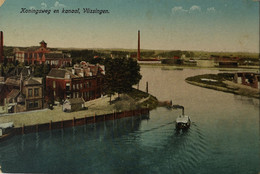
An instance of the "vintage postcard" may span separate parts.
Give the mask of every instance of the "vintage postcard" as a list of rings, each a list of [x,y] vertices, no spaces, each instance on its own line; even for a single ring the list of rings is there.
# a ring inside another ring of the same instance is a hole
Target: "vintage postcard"
[[[231,173],[255,174],[259,172],[259,98],[260,90],[259,55],[259,0],[253,0],[89,0],[0,0],[0,173],[86,173],[109,174],[192,173],[208,174]]]

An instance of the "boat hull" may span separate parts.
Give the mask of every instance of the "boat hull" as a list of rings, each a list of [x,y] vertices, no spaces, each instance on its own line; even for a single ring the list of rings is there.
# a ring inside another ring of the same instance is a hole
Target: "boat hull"
[[[189,116],[180,115],[176,120],[176,129],[188,129],[190,127],[191,123]]]

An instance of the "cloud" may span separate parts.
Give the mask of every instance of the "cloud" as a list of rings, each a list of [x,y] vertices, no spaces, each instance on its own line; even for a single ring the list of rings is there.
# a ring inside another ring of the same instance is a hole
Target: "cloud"
[[[185,12],[189,11],[182,8],[184,7],[178,6],[172,8],[172,13]]]
[[[59,1],[57,1],[54,3],[54,7],[58,8],[61,7],[67,7],[63,4],[59,3]]]
[[[207,12],[215,12],[216,11],[214,7],[209,7],[208,9],[207,7]]]
[[[43,2],[41,4],[42,8],[46,8],[47,6],[47,4]]]
[[[196,5],[191,6],[189,9],[185,9],[181,6],[177,6],[172,8],[172,12],[173,14],[180,13],[185,13],[200,12],[201,11],[201,7]]]
[[[201,11],[201,7],[196,5],[194,5],[191,7],[190,8],[189,12],[197,11]]]

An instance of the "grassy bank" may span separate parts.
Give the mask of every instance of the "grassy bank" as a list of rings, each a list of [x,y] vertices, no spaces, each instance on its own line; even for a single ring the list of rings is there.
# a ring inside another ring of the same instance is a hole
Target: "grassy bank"
[[[216,90],[231,93],[246,96],[257,98],[259,98],[260,95],[259,90],[251,87],[240,84],[237,84],[232,81],[234,77],[234,75],[230,73],[220,73],[218,74],[206,74],[190,77],[186,78],[185,81],[190,84],[202,87]]]
[[[211,85],[221,87],[227,87],[227,85],[223,82],[226,80],[231,80],[229,81],[233,80],[234,76],[233,74],[227,73],[221,73],[217,74],[206,74],[190,77],[186,78],[185,80],[189,82],[195,82],[207,85]],[[204,79],[209,79],[212,81],[202,80]]]
[[[144,100],[138,103],[138,107],[143,108],[149,107],[147,108],[152,109],[153,109],[157,107],[158,103],[158,101],[156,97],[144,92],[133,88],[133,90],[132,91],[127,93],[127,95],[131,96],[136,102],[137,102],[143,99]]]

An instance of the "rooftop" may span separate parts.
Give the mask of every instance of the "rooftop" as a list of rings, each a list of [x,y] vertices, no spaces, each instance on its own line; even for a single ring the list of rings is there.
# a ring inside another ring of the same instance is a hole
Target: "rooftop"
[[[13,89],[7,96],[7,98],[11,99],[14,98],[15,98],[19,95],[20,91],[17,89]]]
[[[76,77],[73,73],[65,69],[62,69],[52,68],[50,72],[48,73],[47,77],[52,77],[61,78],[65,78],[65,76],[66,74],[71,76],[72,77]]]
[[[72,99],[67,99],[67,102],[68,100],[70,104],[81,104],[85,102],[82,98],[70,98]]]

